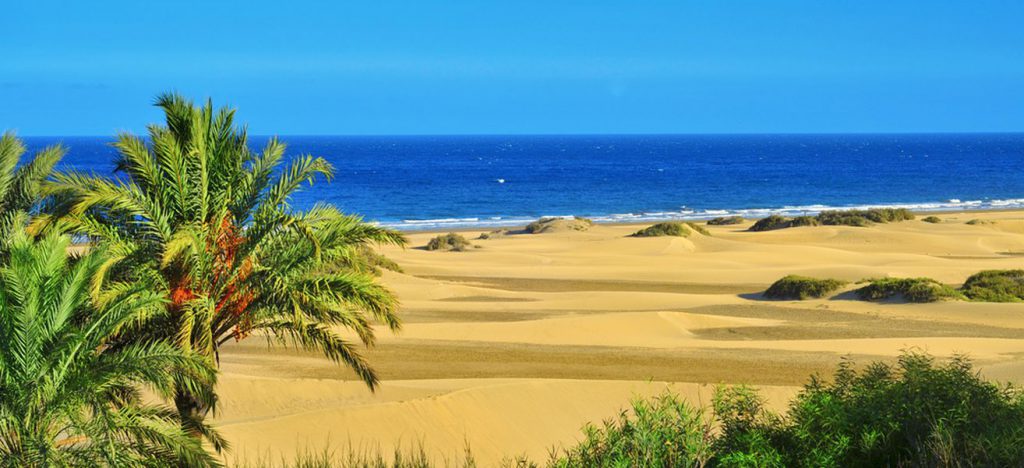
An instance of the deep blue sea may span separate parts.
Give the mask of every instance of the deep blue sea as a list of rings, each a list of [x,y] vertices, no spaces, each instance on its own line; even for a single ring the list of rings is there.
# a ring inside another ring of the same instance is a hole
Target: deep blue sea
[[[775,212],[789,214],[816,212],[831,207],[904,206],[920,210],[1024,208],[1024,134],[983,134],[855,135],[479,136],[292,136],[280,138],[289,144],[288,155],[311,154],[324,157],[336,167],[335,180],[302,190],[293,204],[301,208],[322,200],[386,225],[407,229],[438,229],[450,227],[514,225],[543,216],[583,215],[601,222],[694,219],[733,214],[755,217]],[[24,138],[32,150],[60,140],[71,148],[64,165],[103,174],[112,172],[115,151],[107,138],[80,137],[52,138]],[[264,138],[250,138],[255,147],[263,143]]]

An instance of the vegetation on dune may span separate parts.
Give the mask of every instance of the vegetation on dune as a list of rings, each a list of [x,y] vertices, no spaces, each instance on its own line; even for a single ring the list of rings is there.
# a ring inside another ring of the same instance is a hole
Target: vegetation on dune
[[[532,234],[537,234],[551,232],[555,232],[560,230],[577,231],[586,231],[594,224],[592,220],[581,217],[575,217],[570,219],[553,217],[555,218],[542,218],[529,224],[525,228],[525,232]]]
[[[632,403],[630,411],[622,411],[617,417],[606,420],[600,425],[589,424],[583,428],[583,440],[575,446],[556,454],[550,462],[550,466],[560,468],[617,467],[621,466],[672,467],[705,466],[711,460],[713,453],[712,446],[714,439],[712,419],[707,417],[704,410],[692,406],[673,393],[665,393],[651,400],[635,399]]]
[[[272,468],[285,467],[308,468],[333,468],[337,467],[356,468],[430,468],[436,466],[468,468],[475,468],[477,464],[473,455],[468,448],[461,457],[453,457],[438,465],[421,443],[408,447],[398,447],[388,456],[378,447],[366,447],[356,448],[349,445],[337,450],[329,447],[318,450],[304,449],[297,452],[292,460],[282,459],[276,461],[267,455],[251,459],[240,459],[228,464],[228,466],[238,468]],[[502,466],[516,466],[511,460]],[[524,462],[523,467],[537,465]]]
[[[837,290],[847,284],[845,281],[834,279],[820,279],[795,275],[787,275],[774,283],[764,292],[764,297],[771,299],[788,300],[803,300],[811,298],[821,298]]]
[[[1024,270],[1018,269],[1016,270],[988,270],[977,273],[969,277],[961,288],[961,292],[970,300],[986,302],[1019,302],[1024,301]]]
[[[35,242],[20,228],[8,238],[9,258],[0,269],[0,371],[0,466],[211,466],[216,464],[199,441],[184,431],[173,407],[144,403],[141,392],[144,388],[166,399],[174,398],[176,390],[184,389],[201,395],[215,380],[214,370],[199,356],[184,351],[165,340],[155,339],[138,342],[124,342],[120,336],[140,324],[166,314],[161,295],[153,291],[147,281],[105,282],[102,275],[109,259],[101,248],[76,259],[68,258],[69,237],[52,232]],[[13,216],[13,221],[24,222],[24,216]]]
[[[669,393],[647,402],[634,402],[632,410],[604,423],[603,427],[587,426],[582,443],[555,456],[551,466],[571,467],[660,466],[763,466],[767,467],[880,466],[1020,466],[1024,461],[1024,396],[1018,388],[1000,386],[982,380],[966,359],[957,357],[943,364],[924,354],[903,354],[895,365],[875,362],[858,371],[851,361],[843,361],[829,382],[814,377],[790,404],[787,414],[777,415],[766,409],[764,400],[754,390],[744,387],[723,387],[716,391],[712,411],[694,408]]]
[[[473,245],[461,235],[453,232],[434,237],[426,244],[425,249],[429,251],[453,251],[462,252]]]
[[[727,217],[719,217],[708,220],[705,224],[712,225],[730,225],[741,224],[746,221],[743,217],[739,216],[731,216]]]
[[[868,284],[856,290],[857,295],[864,300],[875,301],[893,298],[901,298],[910,302],[932,302],[955,299],[964,299],[964,295],[955,289],[930,278],[877,278],[865,280]]]
[[[910,211],[904,208],[874,208],[866,210],[839,210],[825,211],[819,214],[816,218],[824,225],[835,225],[866,226],[872,223],[886,223],[913,220],[914,216]]]
[[[21,165],[21,157],[27,148],[12,132],[5,132],[0,137],[0,258],[4,258],[9,243],[23,226],[19,226],[16,220],[26,221],[20,214],[34,212],[44,196],[44,183],[67,150],[59,145],[50,146],[39,152],[30,160]]]
[[[354,251],[351,261],[341,263],[339,266],[344,269],[349,269],[361,272],[369,272],[376,276],[380,276],[383,270],[387,270],[400,273],[404,272],[401,266],[397,263],[379,252],[369,245],[362,245]]]
[[[510,230],[506,229],[498,229],[493,231],[482,233],[478,236],[478,239],[483,240],[491,239],[505,236],[510,234]]]
[[[921,219],[921,221],[934,224],[942,223],[942,219],[936,216],[928,216],[926,217]]]
[[[755,222],[748,230],[750,231],[759,232],[782,229],[790,227],[790,222],[786,217],[774,214]]]
[[[661,222],[642,229],[632,234],[631,237],[657,237],[666,236],[689,237],[691,230],[687,226],[680,222]]]
[[[873,208],[866,210],[834,210],[824,211],[815,216],[799,216],[792,218],[788,218],[778,215],[772,215],[757,222],[748,230],[753,231],[767,231],[794,227],[828,225],[840,225],[860,227],[870,226],[874,223],[885,223],[896,222],[915,219],[913,215],[909,210],[901,208]]]
[[[685,224],[691,229],[696,232],[702,235],[707,236],[711,236],[711,233],[705,227],[698,224],[694,222],[686,222]]]
[[[964,224],[971,225],[985,225],[996,224],[992,221],[980,219],[973,219],[968,221]]]
[[[120,154],[116,165],[121,177],[111,178],[72,172],[55,176],[53,213],[36,218],[35,229],[65,229],[88,236],[111,256],[102,269],[106,279],[123,283],[146,282],[167,299],[165,313],[123,329],[120,340],[125,345],[170,340],[183,351],[200,353],[213,367],[221,345],[262,330],[279,344],[301,346],[346,364],[372,389],[378,382],[377,375],[355,345],[337,332],[348,328],[365,346],[374,343],[373,320],[391,329],[399,328],[396,297],[376,281],[370,266],[352,268],[368,258],[362,249],[369,244],[406,244],[401,234],[368,223],[322,204],[305,211],[293,211],[288,200],[302,185],[332,176],[332,168],[324,159],[301,155],[282,168],[285,145],[272,138],[258,154],[249,149],[246,132],[235,125],[232,109],[214,109],[211,102],[199,107],[177,95],[162,95],[155,103],[165,114],[165,125],[150,125],[148,139],[122,133],[114,144]],[[219,450],[221,441],[203,429],[202,421],[215,404],[212,389],[201,393],[182,386],[174,399],[184,425],[192,434],[205,435]]]
[[[816,218],[820,224],[829,225],[839,225],[859,227],[865,227],[873,224],[871,220],[864,216],[862,212],[851,210],[849,211],[825,211],[819,214]]]
[[[798,227],[813,226],[817,226],[821,223],[815,217],[809,216],[799,216],[791,219],[788,223],[788,227]]]

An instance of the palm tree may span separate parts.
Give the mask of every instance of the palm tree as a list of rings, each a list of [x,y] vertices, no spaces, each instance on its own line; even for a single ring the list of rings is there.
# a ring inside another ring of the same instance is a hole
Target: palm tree
[[[291,209],[290,198],[304,184],[331,177],[333,168],[323,159],[299,155],[285,168],[279,169],[286,146],[274,138],[257,154],[249,149],[246,132],[233,124],[234,110],[214,108],[209,101],[199,108],[178,95],[160,95],[155,104],[165,112],[166,126],[150,125],[148,141],[123,133],[114,144],[120,153],[116,171],[127,177],[113,179],[71,172],[57,176],[52,193],[61,200],[52,215],[40,218],[41,227],[56,222],[66,228],[91,237],[113,254],[108,273],[116,278],[143,278],[158,285],[168,298],[168,315],[133,332],[135,340],[171,338],[183,350],[196,351],[216,365],[220,345],[258,332],[277,342],[317,350],[352,369],[373,390],[379,379],[353,343],[341,337],[339,329],[348,329],[367,347],[375,341],[372,320],[398,330],[397,301],[391,292],[377,282],[365,253],[369,244],[406,244],[400,233],[372,225],[329,206],[318,205],[304,212]],[[175,401],[186,425],[201,421],[214,404],[183,390]]]
[[[42,185],[50,175],[55,165],[64,156],[65,148],[60,145],[50,146],[37,153],[32,160],[19,167],[20,159],[26,149],[23,143],[11,132],[4,132],[0,138],[0,258],[5,254],[7,245],[15,231],[22,229],[13,222],[21,212],[32,212],[42,197]]]
[[[103,251],[94,251],[78,259],[68,259],[69,237],[54,232],[34,242],[23,230],[17,230],[10,240],[9,261],[0,267],[0,371],[0,466],[211,466],[216,464],[197,439],[184,432],[173,407],[141,403],[142,386],[169,400],[178,386],[201,392],[215,377],[214,371],[200,358],[188,355],[164,340],[113,346],[112,341],[122,329],[165,312],[161,295],[148,291],[144,284],[119,283],[97,289],[98,276],[106,260]],[[25,216],[15,216],[14,221],[23,222]]]

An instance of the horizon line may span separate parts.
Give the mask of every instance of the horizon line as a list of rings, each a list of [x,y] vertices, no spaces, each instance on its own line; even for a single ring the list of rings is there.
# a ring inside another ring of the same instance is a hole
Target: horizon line
[[[653,137],[670,136],[849,136],[926,135],[1013,135],[1024,134],[1024,130],[1012,131],[886,131],[878,132],[862,131],[840,132],[654,132],[650,133],[634,132],[610,133],[478,133],[341,133],[334,134],[324,133],[308,133],[248,134],[249,137],[267,138],[272,137],[350,137],[354,138],[367,137],[581,137],[634,136],[638,137],[649,136]],[[25,135],[14,133],[19,138],[114,138],[121,133],[142,135],[147,132],[125,132],[119,131],[109,135],[83,134],[35,134]]]

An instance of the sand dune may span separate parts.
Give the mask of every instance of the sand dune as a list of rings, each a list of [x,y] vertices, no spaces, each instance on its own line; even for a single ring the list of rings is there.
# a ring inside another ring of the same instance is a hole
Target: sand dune
[[[939,225],[913,221],[862,228],[827,226],[756,233],[744,231],[748,225],[709,227],[712,236],[695,234],[687,238],[628,238],[641,226],[599,225],[586,231],[507,236],[473,241],[481,247],[464,252],[431,252],[418,249],[384,249],[406,272],[387,272],[382,280],[400,296],[405,327],[397,336],[381,331],[378,346],[367,353],[386,383],[373,395],[347,371],[308,353],[267,349],[258,339],[227,346],[223,354],[222,406],[217,421],[242,458],[269,451],[288,457],[303,446],[376,444],[384,450],[421,441],[436,457],[458,457],[467,442],[485,467],[517,453],[544,459],[550,446],[575,441],[582,423],[615,415],[633,395],[650,396],[667,388],[705,402],[717,383],[753,383],[763,388],[773,405],[782,406],[811,372],[828,372],[846,354],[859,360],[890,359],[909,347],[942,356],[966,352],[992,378],[1024,383],[1024,305],[951,302],[928,304],[872,303],[850,299],[849,294],[809,301],[765,301],[758,293],[786,273],[854,280],[885,276],[927,276],[956,285],[978,270],[1024,267],[1024,214],[1017,212],[943,214]],[[423,245],[435,233],[411,234],[413,247]],[[964,223],[977,217],[995,223],[971,226]],[[480,231],[462,233],[474,239]]]

